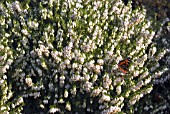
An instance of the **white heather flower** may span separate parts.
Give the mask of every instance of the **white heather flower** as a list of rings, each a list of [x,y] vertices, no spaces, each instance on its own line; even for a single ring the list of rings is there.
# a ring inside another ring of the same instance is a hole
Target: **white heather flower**
[[[25,79],[25,81],[29,88],[30,87],[33,85],[32,81],[33,80],[29,77]]]
[[[116,50],[116,53],[118,57],[117,56],[117,61],[123,60],[122,59],[122,57],[120,55],[120,50]]]
[[[35,98],[40,97],[40,92],[36,92],[34,93],[33,94],[34,98],[37,99]]]
[[[103,110],[106,106],[104,105],[100,105],[99,108],[99,110]],[[105,113],[104,112],[104,114],[105,114]]]
[[[54,90],[54,86],[53,83],[49,83],[48,86],[50,91],[53,91]]]
[[[9,37],[10,35],[11,34],[5,33],[5,37]]]
[[[122,82],[123,81],[121,77],[117,78],[114,80],[114,86],[118,85],[117,84]]]
[[[13,109],[17,106],[13,103],[12,102],[11,106]]]
[[[82,105],[82,108],[86,108],[86,102],[84,101]]]
[[[60,111],[60,109],[56,108],[52,107],[54,108],[50,108],[49,113],[55,113]]]
[[[151,70],[151,72],[155,71],[160,65],[158,62],[157,64],[153,66],[150,70]]]
[[[100,86],[99,88],[95,89],[91,92],[91,96],[95,97],[99,95],[101,93],[102,89]]]
[[[36,53],[33,49],[30,53],[30,55],[34,58],[38,55]]]
[[[102,19],[108,19],[108,9],[105,9],[104,13],[103,11],[103,16],[104,18]],[[104,30],[105,30],[105,29],[104,28]]]
[[[4,60],[5,58],[5,56],[0,56],[0,61]]]
[[[149,55],[150,57],[154,55],[155,54],[157,50],[156,47],[152,47],[150,50]]]
[[[23,98],[21,96],[19,99],[18,97],[18,101],[17,99],[16,105],[18,105],[24,102]]]
[[[6,80],[7,78],[7,76],[5,75],[3,75],[3,79]]]
[[[150,87],[146,89],[143,93],[145,96],[145,94],[149,94],[153,89],[153,87]]]
[[[65,80],[65,76],[61,75],[63,76],[60,76],[60,81],[64,81]]]
[[[44,105],[45,104],[48,104],[48,100],[43,100]]]
[[[97,73],[96,75],[93,75],[92,80],[93,82],[97,81],[98,77]]]
[[[136,46],[136,51],[138,51],[142,48],[140,46]]]
[[[96,73],[99,73],[100,71],[100,65],[95,65],[94,68],[93,68]]]
[[[61,88],[63,87],[65,82],[60,80],[59,85]]]
[[[137,86],[133,86],[132,85],[131,90],[134,92],[140,89],[144,84],[144,82],[143,81],[139,81],[136,85]]]
[[[134,99],[130,100],[129,99],[129,103],[130,105],[134,105],[136,102],[136,100]]]
[[[34,93],[29,93],[29,97],[30,95],[32,98],[33,94]]]
[[[28,35],[28,31],[26,29],[22,29],[21,31],[23,34],[27,36]]]
[[[107,90],[105,89],[103,89],[102,92],[102,94],[107,94]]]
[[[139,75],[139,71],[137,70],[136,69],[133,73],[133,74],[135,77]]]
[[[85,66],[83,69],[83,74],[85,75],[88,71],[88,70]]]
[[[62,99],[64,98],[60,98],[58,102],[59,103],[63,104],[64,103],[66,102]]]
[[[88,112],[90,112],[90,108],[88,106],[87,111]]]
[[[1,21],[0,25],[3,25],[1,26],[5,25],[5,18],[3,19],[1,19]]]
[[[0,67],[0,73],[6,73],[6,68],[4,67]]]
[[[55,94],[55,98],[58,98],[58,94]]]
[[[11,65],[13,61],[12,59],[8,59],[7,62],[8,65]]]
[[[0,106],[0,110],[3,111],[7,109],[7,107],[3,106],[1,108]]]
[[[105,52],[109,55],[110,58],[113,54],[113,51],[109,51]]]
[[[6,98],[10,99],[13,95],[13,94],[10,90],[8,93],[8,97]]]
[[[111,104],[116,104],[119,100],[120,99],[116,97],[116,98],[111,101]]]
[[[139,37],[136,42],[136,44],[140,46],[143,42],[144,38],[143,40],[143,37]]]
[[[163,70],[159,71],[152,75],[152,78],[157,78],[163,74],[164,72],[168,70],[168,68],[164,68]]]
[[[68,46],[70,49],[73,48],[73,42],[69,42],[69,45]]]
[[[72,66],[73,69],[78,67],[78,63],[73,63]]]
[[[98,102],[101,103],[106,102],[110,102],[110,96],[103,94],[101,98],[100,98]]]
[[[89,26],[92,26],[93,22],[91,20],[89,23]]]
[[[145,85],[146,85],[151,82],[151,77],[147,78],[145,81]]]
[[[72,90],[71,88],[70,91],[72,95],[76,95],[77,90],[76,87],[77,86],[73,86]]]
[[[64,92],[64,98],[67,98],[68,96],[68,91],[66,89]]]
[[[121,85],[120,85],[116,87],[116,91],[118,95],[120,95],[122,90],[121,89]]]
[[[93,10],[96,11],[97,11],[98,7],[102,6],[101,5],[101,2],[99,1],[94,1],[94,5]]]
[[[67,101],[65,108],[69,111],[71,111],[71,104],[68,102]]]
[[[56,98],[54,101],[54,104],[58,103],[58,100]]]
[[[72,74],[72,78],[71,76],[70,81],[77,82],[75,81],[80,81],[81,79],[80,75],[74,74]]]
[[[85,82],[83,85],[84,89],[88,92],[92,91],[90,90],[93,89],[92,83],[90,82]]]
[[[76,8],[83,8],[83,7],[80,3],[76,3]]]
[[[107,89],[109,89],[110,84],[111,86],[112,81],[109,77],[108,75],[107,75],[103,77],[103,87]]]
[[[84,16],[85,20],[88,16],[86,13]]]
[[[116,57],[116,62],[117,64],[123,59],[122,56],[120,56],[119,57],[120,53],[117,58]],[[120,52],[119,50],[118,52]]]
[[[46,107],[42,104],[40,104],[40,108],[44,109]]]
[[[58,76],[57,73],[54,77],[54,82],[58,82]]]
[[[82,57],[79,58],[80,64],[83,64],[84,62],[84,58]]]
[[[89,74],[85,74],[84,77],[84,78],[87,82],[90,78]]]
[[[114,65],[113,66],[111,70],[112,71],[113,71],[118,69],[118,65],[116,64]]]
[[[42,76],[42,70],[38,69],[38,72],[39,76]]]
[[[118,6],[113,5],[111,13],[112,12],[113,12],[117,14],[120,14],[121,11],[120,8],[116,7]]]
[[[104,63],[103,59],[98,59],[97,62],[99,65],[103,65]]]
[[[17,1],[16,1],[12,3],[12,8],[17,11],[20,12],[22,11],[20,7],[20,3]]]
[[[4,80],[2,79],[0,79],[0,87],[4,82]]]
[[[44,8],[40,11],[41,15],[41,18],[46,19],[47,17],[47,10],[48,9]]]
[[[131,51],[130,56],[133,56],[136,52],[136,50],[132,50],[134,51]]]
[[[134,105],[136,102],[137,101],[142,97],[143,97],[143,94],[141,93],[142,94],[138,94],[132,97],[129,101],[130,105]]]
[[[85,45],[83,46],[83,50],[86,52],[89,52],[92,48],[90,44]]]
[[[144,72],[144,73],[140,75],[140,80],[148,76],[149,72],[147,71]]]
[[[148,108],[150,107],[146,106],[145,105],[144,110],[148,111],[150,109]]]
[[[122,102],[124,101],[124,97],[122,96],[121,95],[119,99],[121,103]]]
[[[66,68],[66,66],[64,62],[61,62],[60,65],[60,69],[62,70]]]
[[[121,111],[121,108],[117,106],[111,106],[110,108],[105,110],[100,113],[102,114],[116,114]]]
[[[137,59],[137,64],[139,64],[139,67],[143,67],[144,63],[147,59],[147,54],[146,54],[140,58]]]
[[[159,53],[156,57],[156,60],[158,60],[162,58],[165,54],[167,50],[163,50],[163,51]]]
[[[29,19],[28,23],[27,23],[30,28],[34,28],[36,31],[38,29],[39,23],[38,24],[37,20],[32,20],[34,21],[30,20]]]

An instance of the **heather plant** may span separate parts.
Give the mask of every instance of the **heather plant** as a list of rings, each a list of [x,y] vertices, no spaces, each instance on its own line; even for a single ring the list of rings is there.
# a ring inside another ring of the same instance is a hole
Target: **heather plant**
[[[49,113],[102,113],[106,114],[122,112],[123,113],[134,113],[135,109],[134,107],[142,97],[150,93],[153,89],[153,81],[159,77],[168,70],[167,65],[160,65],[159,61],[167,52],[166,48],[159,47],[155,39],[159,37],[157,31],[161,28],[161,24],[152,18],[146,17],[146,11],[145,7],[132,10],[131,0],[126,5],[120,0],[107,0],[103,1],[89,0],[56,0],[26,1],[22,2],[18,1],[12,2],[11,0],[0,2],[0,51],[0,59],[1,63],[0,72],[0,88],[1,98],[0,111],[6,113],[20,113],[28,110],[31,106],[36,110],[31,113],[36,113],[40,112]],[[120,71],[119,62],[130,57],[129,65],[125,69],[127,73]]]

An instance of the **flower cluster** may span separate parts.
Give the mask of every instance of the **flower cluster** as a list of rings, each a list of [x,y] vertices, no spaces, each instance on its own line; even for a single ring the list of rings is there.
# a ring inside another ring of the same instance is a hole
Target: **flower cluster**
[[[155,79],[153,79],[153,91],[149,94],[145,96],[144,97],[135,107],[135,109],[139,109],[135,111],[137,112],[144,113],[165,113],[163,114],[169,113],[170,105],[170,101],[169,103],[170,97],[170,90],[169,86],[170,82],[170,52],[170,40],[168,36],[170,32],[170,26],[168,23],[167,25],[165,24],[170,22],[170,19],[166,18],[162,23],[163,27],[158,31],[157,37],[158,37],[156,40],[158,44],[159,47],[163,47],[167,50],[167,54],[158,62],[162,65],[161,66],[166,65],[167,65],[167,70],[166,72],[162,72],[157,73],[157,76],[159,73],[163,74],[161,76]],[[159,64],[158,63],[156,67],[160,66]],[[167,31],[168,31],[168,33],[164,32]]]
[[[1,102],[1,112],[21,112],[23,107],[26,108],[30,105],[36,105],[34,110],[52,113],[78,113],[82,112],[87,113],[116,113],[120,112],[131,113],[135,111],[134,106],[141,98],[152,91],[153,87],[152,82],[168,70],[165,65],[161,66],[158,61],[166,54],[167,50],[158,47],[154,40],[156,38],[157,24],[153,19],[146,17],[146,10],[143,8],[132,9],[131,1],[126,5],[120,0],[108,0],[102,1],[88,0],[84,1],[80,0],[64,0],[60,1],[50,0],[49,1],[41,0],[41,2],[32,1],[24,2],[17,1],[0,3],[0,29],[1,27],[0,40],[0,58],[1,64],[0,71],[0,84],[2,96],[0,96]],[[118,67],[119,62],[127,58],[131,58],[127,74],[120,71]]]

